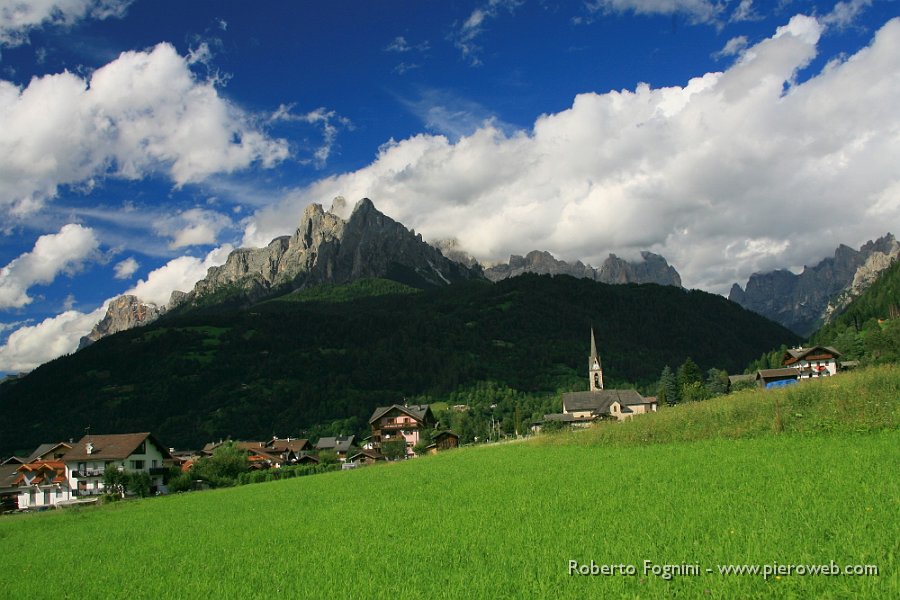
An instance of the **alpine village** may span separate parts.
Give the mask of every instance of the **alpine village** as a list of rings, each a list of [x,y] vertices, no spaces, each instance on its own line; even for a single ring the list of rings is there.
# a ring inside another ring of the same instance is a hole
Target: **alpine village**
[[[735,284],[731,299],[681,288],[677,272],[661,257],[646,252],[638,264],[612,256],[599,268],[558,261],[544,251],[511,257],[509,263],[484,268],[469,257],[443,253],[363,199],[346,221],[317,205],[309,206],[296,233],[257,250],[236,250],[191,291],[174,293],[168,307],[149,306],[130,296],[119,299],[77,352],[0,383],[2,450],[7,454],[0,467],[2,512],[28,512],[239,485],[414,460],[468,446],[512,443],[582,429],[623,427],[623,423],[681,410],[692,403],[714,403],[742,390],[798,387],[900,359],[898,242],[889,234],[852,253],[850,263],[829,259],[798,276],[797,295],[820,279],[831,286],[813,317],[804,298],[786,297],[806,312],[760,310],[772,299],[754,295],[767,274],[755,274],[744,290]],[[881,264],[865,286],[858,285],[859,274]]]

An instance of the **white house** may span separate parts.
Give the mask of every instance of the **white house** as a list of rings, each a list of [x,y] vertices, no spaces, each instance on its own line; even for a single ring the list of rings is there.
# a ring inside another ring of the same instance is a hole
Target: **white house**
[[[798,369],[800,379],[804,379],[837,375],[838,361],[842,354],[833,347],[817,346],[806,348],[793,348],[786,351],[783,358],[783,367]]]
[[[17,469],[17,476],[14,483],[17,487],[18,493],[18,509],[30,509],[53,506],[71,500],[71,492],[66,476],[64,463],[58,460],[38,460],[20,465]]]
[[[168,449],[148,432],[125,434],[101,435],[90,434],[78,441],[64,457],[65,474],[74,498],[82,498],[102,494],[104,488],[103,479],[106,469],[117,469],[131,472],[142,471],[148,473],[151,478],[151,493],[164,490],[163,479],[166,469],[164,461],[173,459]]]

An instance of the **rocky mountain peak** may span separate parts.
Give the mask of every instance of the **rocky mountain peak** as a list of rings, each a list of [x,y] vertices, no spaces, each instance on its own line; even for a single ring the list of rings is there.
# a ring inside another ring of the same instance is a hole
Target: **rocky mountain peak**
[[[252,302],[270,294],[325,283],[344,283],[365,277],[386,277],[417,286],[436,286],[480,276],[478,272],[444,257],[440,251],[424,242],[421,237],[379,211],[370,199],[365,198],[356,203],[347,221],[317,204],[307,206],[293,235],[276,238],[266,248],[234,250],[222,267],[214,267],[182,300],[191,304],[225,289],[233,290],[246,301]],[[336,197],[333,207],[345,205],[342,199]]]
[[[746,308],[773,320],[801,335],[809,335],[838,312],[871,284],[884,269],[900,256],[900,243],[889,233],[874,241],[868,241],[857,250],[843,244],[839,245],[832,256],[811,267],[807,266],[799,275],[783,269],[770,272],[752,274],[744,288],[734,283],[728,298]]]
[[[160,307],[155,304],[142,301],[134,295],[123,295],[110,302],[105,317],[97,323],[89,334],[81,338],[77,349],[81,349],[108,335],[139,326],[148,324],[154,321],[165,312],[165,307]]]

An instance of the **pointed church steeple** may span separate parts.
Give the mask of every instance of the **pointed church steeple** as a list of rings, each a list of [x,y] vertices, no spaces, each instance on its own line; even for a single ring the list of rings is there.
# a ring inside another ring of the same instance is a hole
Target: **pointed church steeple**
[[[597,351],[594,332],[593,328],[591,328],[591,353],[589,359],[589,369],[590,391],[598,391],[603,389],[603,380],[602,367],[599,355]]]

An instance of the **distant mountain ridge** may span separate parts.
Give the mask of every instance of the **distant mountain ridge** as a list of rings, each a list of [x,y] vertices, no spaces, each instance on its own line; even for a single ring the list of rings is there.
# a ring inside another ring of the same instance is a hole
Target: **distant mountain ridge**
[[[251,304],[269,296],[322,284],[344,284],[361,279],[382,277],[421,288],[447,284],[484,277],[494,282],[526,273],[558,275],[564,274],[606,283],[653,283],[681,287],[681,276],[662,256],[643,251],[641,262],[629,262],[612,254],[596,269],[579,261],[572,264],[554,258],[548,251],[533,251],[524,256],[511,256],[508,264],[483,269],[477,261],[460,249],[455,241],[447,240],[430,245],[414,232],[377,210],[371,200],[364,198],[358,202],[347,221],[317,204],[307,206],[294,235],[275,238],[264,248],[241,248],[233,251],[222,266],[210,268],[205,278],[197,282],[191,292],[173,291],[168,305],[160,306],[130,295],[122,296],[111,302],[104,317],[79,344],[79,350],[108,335],[151,323],[167,312],[223,302]]]
[[[570,263],[557,259],[547,251],[533,251],[524,256],[512,255],[507,264],[497,265],[484,269],[484,275],[491,281],[498,281],[526,273],[558,275],[564,274],[610,284],[641,283],[654,283],[662,285],[682,286],[680,275],[662,256],[647,251],[641,252],[642,262],[629,262],[611,253],[598,269],[580,262]]]
[[[867,242],[858,251],[842,244],[836,250],[833,257],[827,258],[812,267],[806,267],[799,276],[785,269],[764,273],[754,273],[743,288],[735,282],[730,292],[729,299],[748,309],[775,321],[800,335],[808,336],[829,320],[877,279],[878,275],[900,257],[900,245],[892,234],[888,234],[876,240]]]

